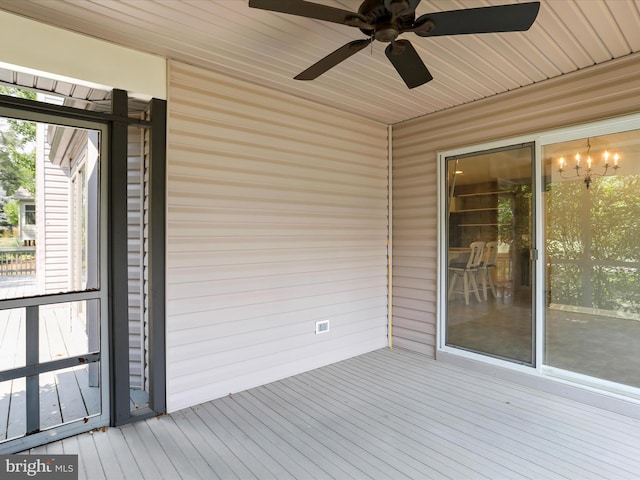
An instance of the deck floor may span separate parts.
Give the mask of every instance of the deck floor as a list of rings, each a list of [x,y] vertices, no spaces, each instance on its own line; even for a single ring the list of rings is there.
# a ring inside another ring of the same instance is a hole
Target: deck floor
[[[88,366],[86,365],[39,374],[40,392],[40,425],[43,429],[86,417],[100,411],[100,395],[99,388],[89,386]],[[71,313],[68,304],[56,308],[44,307],[40,313],[40,337],[39,354],[41,363],[87,352],[87,339],[84,327]],[[24,378],[0,382],[0,440],[23,436],[26,431],[26,383]],[[25,309],[19,308],[0,311],[0,370],[6,370],[25,365]]]
[[[101,408],[100,389],[96,386],[90,386],[89,375],[89,366],[85,365],[40,374],[40,427],[44,429],[77,420],[99,413]],[[55,307],[42,307],[40,312],[39,335],[40,342],[39,351],[40,361],[45,362],[88,352],[88,343],[85,325],[71,311],[68,303]],[[26,429],[26,382],[24,378],[0,382],[0,441],[24,436]],[[25,336],[26,320],[24,307],[0,311],[0,371],[24,366],[26,357]],[[0,298],[19,298],[32,294],[35,288],[34,277],[24,276],[0,277]],[[130,394],[131,410],[143,408],[148,404],[148,394],[144,391],[132,389]]]
[[[313,371],[167,415],[116,428],[76,436],[34,449],[30,452],[79,454],[80,478],[89,480],[108,479],[393,479],[581,479],[638,479],[640,474],[640,421],[519,385],[447,365],[424,356],[399,349],[383,349]]]

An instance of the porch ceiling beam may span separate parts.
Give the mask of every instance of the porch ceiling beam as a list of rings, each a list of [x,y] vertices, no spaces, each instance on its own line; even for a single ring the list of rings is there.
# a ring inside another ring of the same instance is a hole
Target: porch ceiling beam
[[[111,122],[122,122],[128,125],[133,125],[148,128],[151,126],[151,122],[137,118],[128,117],[128,109],[113,111],[109,113],[99,112],[62,105],[58,105],[4,95],[0,95],[0,107],[13,108],[40,114],[56,115],[69,118],[86,120],[96,122],[106,123]]]

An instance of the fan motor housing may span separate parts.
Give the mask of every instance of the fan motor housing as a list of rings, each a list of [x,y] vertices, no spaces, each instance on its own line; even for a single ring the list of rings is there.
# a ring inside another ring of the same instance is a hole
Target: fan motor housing
[[[373,24],[382,19],[386,17],[387,20],[390,20],[391,16],[390,12],[386,8],[384,4],[384,0],[364,0],[359,8],[358,13],[368,18],[369,22]]]
[[[396,39],[399,34],[399,31],[397,26],[391,23],[380,23],[375,25],[374,36],[375,40],[386,43],[391,42]]]
[[[386,8],[384,0],[365,0],[359,7],[358,13],[366,18],[369,24],[373,25],[373,33],[368,29],[361,28],[360,30],[365,34],[370,36],[373,35],[376,40],[382,42],[390,42],[396,39],[402,27],[407,27],[411,25],[415,19],[414,11],[407,15],[397,17],[394,22],[392,13]]]

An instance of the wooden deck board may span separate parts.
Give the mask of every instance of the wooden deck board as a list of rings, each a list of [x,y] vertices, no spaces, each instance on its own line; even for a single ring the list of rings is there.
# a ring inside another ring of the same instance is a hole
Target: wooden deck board
[[[515,453],[546,456],[545,464],[556,472],[572,478],[586,470],[598,475],[613,475],[617,478],[625,478],[630,472],[592,457],[591,453],[597,454],[601,449],[602,444],[600,435],[591,435],[591,440],[598,441],[599,445],[595,445],[592,452],[585,453],[587,445],[584,441],[585,434],[584,430],[578,430],[574,436],[565,435],[565,431],[576,428],[574,422],[581,423],[589,408],[585,406],[586,412],[573,410],[572,417],[551,421],[545,418],[544,414],[556,405],[541,401],[536,402],[542,392],[530,391],[530,401],[537,405],[538,415],[523,415],[520,404],[512,399],[512,388],[494,382],[493,388],[488,388],[487,384],[482,385],[483,389],[477,389],[471,374],[467,377],[464,389],[452,382],[446,390],[441,389],[448,381],[446,377],[427,378],[416,386],[416,390],[423,393],[420,401],[439,402],[434,404],[444,409],[448,405],[441,402],[440,398],[449,398],[448,407],[471,412],[484,430],[500,435],[511,445],[503,450]],[[453,395],[456,388],[465,395]],[[630,464],[625,456],[625,467]],[[553,401],[564,400],[554,396]],[[521,435],[524,430],[528,435]]]
[[[10,316],[6,322],[0,322],[0,366],[5,366],[2,368],[12,368],[15,364],[15,356],[16,340],[18,336],[17,332],[13,334],[11,331],[13,327]],[[12,399],[12,395],[13,381],[0,382],[0,440],[7,438],[7,432],[10,408]]]
[[[331,459],[331,462],[355,473],[352,478],[391,478],[377,466],[378,459],[368,451],[366,447],[340,435],[332,429],[321,423],[314,411],[282,391],[265,386],[251,391],[269,408],[277,412],[282,412],[291,423],[306,432],[318,452],[310,458],[314,463]],[[290,441],[297,442],[300,434],[295,432],[290,436]],[[341,478],[339,475],[334,478]]]
[[[276,435],[292,449],[296,450],[296,455],[306,459],[317,471],[319,477],[344,478],[355,478],[363,472],[354,469],[352,465],[344,459],[335,455],[335,452],[322,443],[308,432],[307,425],[293,424],[283,411],[254,389],[253,395],[237,396],[236,400],[247,414],[259,419]],[[333,462],[326,462],[327,456],[332,456]],[[290,443],[292,439],[296,439],[294,443]]]
[[[447,432],[447,438],[463,438],[462,432],[479,440],[488,433],[494,433],[501,438],[496,445],[500,448],[497,454],[504,456],[510,454],[515,458],[527,452],[547,456],[546,467],[552,469],[538,471],[546,478],[560,474],[570,478],[589,467],[592,459],[582,451],[584,445],[579,437],[568,438],[559,434],[554,423],[544,424],[544,418],[532,416],[524,419],[516,404],[509,400],[509,391],[502,392],[489,389],[485,395],[497,395],[488,405],[482,397],[481,392],[474,392],[459,385],[451,385],[449,390],[441,387],[448,380],[444,377],[427,379],[412,384],[410,388],[398,390],[396,393],[407,397],[406,403],[411,409],[411,415],[416,421],[420,419],[421,406],[427,404],[438,409],[442,418],[447,420],[448,425],[455,428],[459,426],[459,430]],[[466,411],[476,419],[476,425],[469,425],[465,418],[461,423],[455,415],[449,416],[446,411]],[[534,470],[538,467],[530,462],[521,464],[521,469]],[[379,378],[383,380],[388,377],[382,374],[384,365],[380,365]],[[553,468],[555,457],[560,457],[560,462]],[[393,375],[403,376],[403,371],[394,371]],[[424,425],[430,424],[434,418],[430,418]],[[524,428],[527,432],[527,436],[521,435]],[[565,444],[573,446],[569,449],[564,447]],[[599,462],[594,468],[601,469]],[[578,463],[579,467],[575,468],[574,462]]]
[[[394,444],[419,457],[424,457],[427,462],[440,463],[439,471],[434,474],[438,477],[464,478],[470,475],[482,475],[486,478],[493,478],[508,473],[513,479],[524,478],[515,471],[509,471],[496,467],[494,462],[501,457],[497,454],[492,461],[488,461],[481,455],[452,441],[460,433],[449,427],[432,428],[441,418],[427,416],[422,402],[413,402],[406,396],[406,406],[399,406],[393,403],[395,394],[388,396],[378,390],[387,388],[383,384],[368,384],[354,377],[347,384],[343,381],[333,383],[331,378],[325,378],[327,382],[338,391],[352,385],[357,386],[360,393],[359,400],[363,402],[363,407],[359,411],[367,412],[368,422],[382,427],[384,434],[393,440]],[[331,370],[323,373],[333,378]],[[473,463],[474,470],[465,466]],[[339,402],[341,398],[337,397],[333,400]],[[404,392],[396,392],[404,395]]]
[[[79,453],[80,479],[138,478],[145,479],[270,479],[428,479],[479,480],[526,479],[611,480],[638,479],[640,463],[634,448],[640,443],[640,421],[529,388],[446,365],[412,352],[384,349],[158,418],[65,439],[32,451]]]
[[[253,440],[248,432],[241,429],[236,425],[220,411],[215,403],[202,404],[202,411],[207,413],[209,422],[214,422],[214,430],[228,448],[237,453],[246,467],[257,479],[277,479],[281,478],[291,479],[295,478],[271,457]]]
[[[55,372],[47,372],[39,375],[40,393],[40,427],[45,428],[57,425],[62,424],[62,408],[58,393],[58,389]],[[39,357],[42,362],[57,358],[58,353],[57,346],[59,342],[56,329],[52,328],[52,325],[40,318],[40,336]]]
[[[325,383],[321,389],[313,382],[305,385],[300,379],[293,378],[284,381],[290,389],[291,395],[295,391],[301,391],[304,397],[313,398],[313,408],[321,418],[339,434],[346,438],[356,438],[358,443],[366,446],[376,452],[376,456],[380,463],[378,468],[392,478],[442,478],[449,469],[442,464],[438,470],[429,463],[430,451],[424,455],[415,455],[414,444],[399,444],[394,438],[395,432],[377,419],[373,418],[366,404],[353,396],[349,395],[349,401],[345,402],[345,393],[336,393],[343,398],[331,398],[334,391],[330,383]]]
[[[139,478],[143,475],[141,471],[130,447],[123,435],[121,430],[115,429],[115,434],[96,437],[96,441],[103,437],[108,439],[109,443],[109,448],[118,455],[118,463],[123,474],[121,478],[134,480]]]
[[[14,380],[0,383],[0,413],[3,417],[0,421],[0,440],[24,434],[27,425],[21,414],[26,409],[24,394],[19,393],[24,390],[24,380]],[[24,341],[24,319],[18,310],[12,309],[4,312],[2,325],[4,329],[0,344],[0,368],[8,369],[25,365]]]
[[[309,426],[314,435],[321,435],[323,443],[328,446],[333,445],[336,450],[344,450],[350,462],[357,468],[363,472],[365,478],[371,477],[384,479],[397,477],[398,472],[389,468],[389,464],[373,452],[374,443],[369,443],[366,435],[349,425],[344,425],[340,422],[326,416],[327,410],[315,407],[314,402],[309,402],[308,392],[298,393],[282,383],[276,388],[267,385],[267,390],[277,396],[276,406],[278,402],[287,403],[292,407],[299,410],[301,417]]]
[[[462,408],[471,409],[475,408],[478,415],[500,422],[498,429],[502,432],[503,425],[518,432],[526,427],[530,435],[538,437],[537,446],[548,444],[552,450],[564,459],[568,455],[573,456],[582,468],[592,463],[591,453],[599,453],[604,438],[608,438],[616,443],[616,450],[609,453],[609,457],[627,466],[627,473],[640,472],[640,462],[633,453],[640,440],[637,436],[638,429],[633,436],[628,432],[610,432],[609,423],[614,417],[619,420],[619,416],[586,405],[577,413],[574,404],[571,410],[566,409],[567,403],[564,399],[542,392],[528,390],[526,398],[517,386],[511,385],[487,389],[487,379],[470,377],[466,387],[475,392],[472,405],[460,399],[458,405]],[[424,390],[425,395],[431,396],[445,385],[452,389],[460,388],[455,383],[451,383],[446,377],[437,377],[427,374],[420,384],[414,384],[410,396]],[[418,366],[406,379],[422,372]],[[500,405],[505,404],[505,409],[493,409],[496,402]],[[435,401],[443,397],[443,393],[436,393]],[[378,368],[382,369],[388,367],[378,361]],[[392,375],[404,375],[401,371],[395,370]],[[627,420],[637,426],[639,421],[632,419]],[[571,445],[571,451],[564,451],[566,445]],[[571,416],[572,422],[567,422],[567,415]],[[600,469],[600,461],[593,468]],[[626,472],[618,472],[622,475]]]
[[[214,471],[203,458],[196,445],[194,445],[171,416],[157,418],[153,425],[153,431],[158,437],[165,454],[169,457],[178,473],[189,478],[200,479],[211,478],[213,479],[218,478]]]
[[[274,434],[269,425],[260,418],[252,415],[248,412],[244,411],[235,399],[227,397],[216,403],[217,407],[224,416],[238,428],[246,432],[259,449],[264,453],[265,458],[273,459],[279,468],[283,468],[292,478],[307,478],[312,479],[317,478],[314,473],[318,470],[317,466],[310,467],[309,463],[303,455],[295,448],[291,448],[291,444],[281,437]],[[279,474],[277,478],[283,478]]]
[[[100,452],[97,448],[94,442],[93,434],[88,433],[86,434],[72,437],[70,443],[63,439],[65,453],[74,454],[78,454],[79,458],[79,476],[83,476],[86,480],[99,480],[108,479],[107,475],[110,471],[110,464],[117,463],[117,457],[113,455],[109,456],[109,452]],[[110,478],[122,478],[119,476],[114,476]]]
[[[157,477],[154,472],[150,475],[145,474],[147,468],[141,469],[142,473],[146,475],[142,478],[160,478],[168,480],[180,478],[180,476],[169,456],[165,452],[153,432],[151,425],[156,419],[139,422],[122,427],[122,432],[129,445],[144,446],[144,450],[140,449],[135,449],[137,464],[153,464],[161,474]],[[146,458],[142,457],[146,454]]]
[[[421,387],[419,383],[412,390],[400,390],[395,393],[408,397],[406,404],[414,412],[419,411],[421,405],[427,404],[431,413],[435,408],[439,413],[437,418],[430,417],[423,425],[430,424],[434,421],[448,425],[452,430],[446,432],[442,437],[452,439],[458,442],[462,441],[476,449],[482,447],[481,440],[489,435],[496,438],[490,444],[497,449],[493,451],[494,461],[501,463],[507,461],[506,465],[516,465],[518,471],[536,472],[545,478],[552,478],[562,475],[573,479],[574,472],[564,464],[553,467],[552,462],[554,452],[553,448],[546,448],[550,437],[554,436],[554,431],[548,431],[549,436],[538,441],[529,434],[539,420],[534,418],[531,423],[526,422],[521,427],[527,429],[528,435],[522,435],[521,430],[513,425],[510,418],[505,416],[503,409],[511,403],[507,400],[499,399],[489,408],[485,408],[480,399],[459,385],[442,391],[440,384],[433,383],[433,388],[426,383]],[[535,453],[546,456],[546,462],[541,466],[528,459],[537,457]],[[461,411],[475,419],[471,426],[466,418],[460,419],[456,413]],[[444,382],[446,378],[433,379],[434,382]],[[487,451],[483,450],[481,455],[488,455]],[[470,436],[473,440],[467,443]]]
[[[99,435],[99,430],[92,435],[92,437],[96,451],[98,452],[106,458],[114,458],[118,461],[104,462],[101,463],[106,478],[121,478],[119,479],[132,478],[127,475],[133,475],[137,473],[130,470],[126,473],[126,468],[130,467],[128,460],[130,456],[130,453],[128,449],[122,451],[114,449],[110,439],[118,435]]]
[[[293,448],[304,449],[307,453],[308,461],[317,466],[319,470],[327,472],[328,478],[357,478],[365,473],[353,465],[354,453],[346,443],[341,443],[339,438],[334,438],[330,432],[321,430],[314,425],[310,412],[300,409],[296,405],[288,403],[265,387],[261,387],[250,392],[250,401],[261,406],[261,410],[270,412],[270,417],[279,416],[286,425],[282,435],[290,442]],[[334,471],[334,477],[329,476]],[[346,458],[351,457],[351,462]],[[330,463],[326,461],[332,459]]]
[[[8,416],[7,429],[5,438],[11,438],[24,435],[26,431],[26,396],[25,398],[26,383],[25,378],[15,379],[11,381],[11,401]]]
[[[198,445],[202,453],[215,467],[215,471],[218,476],[223,479],[241,479],[245,478],[250,479],[255,477],[238,458],[233,451],[226,446],[217,436],[214,429],[212,429],[200,419],[193,409],[188,409],[183,411],[177,412],[171,416],[178,420],[181,427],[185,433],[192,441]]]
[[[152,451],[150,451],[151,445],[143,439],[138,430],[131,424],[128,429],[115,429],[120,435],[118,441],[118,451],[123,450],[128,450],[129,454],[136,465],[136,469],[130,469],[138,472],[138,478],[155,478],[160,479],[165,478],[162,473],[162,467],[158,466],[158,462],[153,458]]]

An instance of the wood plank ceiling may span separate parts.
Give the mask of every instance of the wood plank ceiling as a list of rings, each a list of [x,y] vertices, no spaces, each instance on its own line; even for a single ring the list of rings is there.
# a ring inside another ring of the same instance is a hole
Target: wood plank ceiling
[[[295,81],[293,77],[321,58],[349,41],[365,37],[357,28],[249,8],[245,0],[1,0],[0,9],[53,25],[209,69],[354,113],[389,125],[512,90],[640,51],[640,0],[543,0],[537,20],[528,32],[424,38],[409,34],[403,36],[411,41],[434,77],[433,81],[412,90],[406,87],[384,55],[385,44],[377,42],[313,81]],[[422,0],[416,15],[432,12],[513,3],[518,0]],[[356,11],[361,0],[314,0],[319,3]]]

